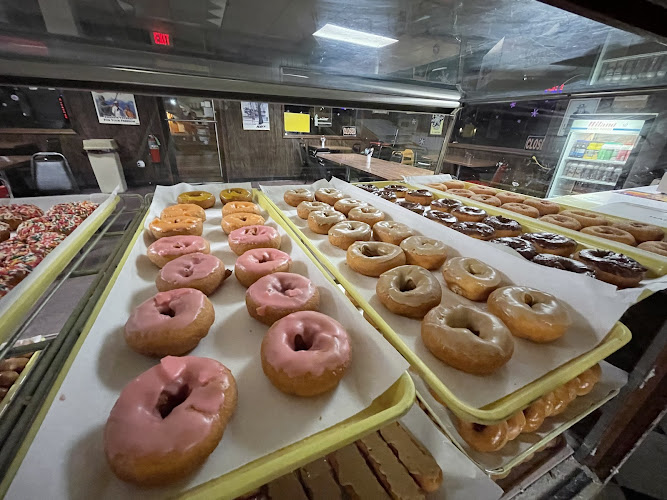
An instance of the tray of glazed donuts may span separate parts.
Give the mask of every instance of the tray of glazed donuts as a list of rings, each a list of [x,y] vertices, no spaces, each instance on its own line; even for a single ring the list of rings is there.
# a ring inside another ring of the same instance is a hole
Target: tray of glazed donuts
[[[263,190],[295,230],[344,287],[353,300],[364,310],[365,315],[411,364],[456,414],[465,419],[491,423],[505,418],[558,385],[582,372],[628,342],[631,333],[617,320],[636,298],[616,293],[615,287],[600,281],[546,267],[538,273],[533,272],[534,265],[507,254],[503,246],[485,244],[338,179],[319,181],[310,186],[261,186]]]
[[[491,475],[505,474],[513,467],[557,436],[617,395],[622,387],[627,383],[627,373],[606,362],[602,361],[536,400],[526,407],[516,412],[508,419],[492,425],[482,425],[461,420],[448,410],[434,393],[418,375],[413,375],[419,398],[429,410],[434,419],[458,447],[481,468]]]
[[[398,195],[396,203],[475,238],[504,245],[516,251],[520,256],[537,264],[579,274],[587,274],[617,286],[621,290],[628,288],[642,289],[639,300],[667,286],[667,260],[650,254],[634,255],[631,248],[625,254],[609,248],[608,240],[592,239],[581,234],[558,227],[549,228],[537,220],[514,213],[506,212],[501,208],[476,204],[465,197],[452,198],[433,190],[421,189],[406,183],[394,183],[381,182],[357,185],[365,189],[383,196]],[[462,181],[442,181],[454,186]],[[420,202],[406,201],[406,197],[413,200],[421,196]],[[489,189],[485,186],[476,187],[470,189]],[[635,289],[627,293],[637,294]],[[550,204],[547,200],[539,200]]]
[[[0,361],[0,417],[2,416],[13,400],[17,392],[37,361],[41,351],[34,351],[16,356],[8,357]],[[17,345],[23,345],[36,342],[44,337],[35,337],[35,338]]]
[[[293,500],[324,499],[333,500],[346,498],[387,500],[395,498],[466,500],[471,498],[489,500],[497,499],[503,494],[502,489],[473,464],[457,449],[419,406],[415,404],[406,415],[399,420],[346,446],[297,469],[237,498],[236,500]]]
[[[434,176],[430,179],[426,177],[407,178],[408,183],[417,184],[430,190],[461,201],[468,200],[470,205],[487,209],[493,207],[489,213],[499,213],[511,217],[517,217],[523,222],[527,219],[546,231],[561,233],[580,241],[625,254],[637,260],[660,275],[667,273],[667,243],[664,238],[667,228],[611,215],[597,213],[593,210],[585,210],[543,199],[503,190],[484,185],[456,180],[438,180],[443,176]]]
[[[160,498],[195,492],[217,498],[232,498],[382,426],[406,412],[414,401],[414,386],[406,371],[408,363],[365,322],[349,301],[289,230],[280,226],[262,197],[254,197],[248,185],[180,185],[168,187],[158,186],[143,227],[139,229],[88,324],[85,338],[63,381],[51,394],[52,403],[7,493],[7,498],[35,497],[48,488],[51,497]]]

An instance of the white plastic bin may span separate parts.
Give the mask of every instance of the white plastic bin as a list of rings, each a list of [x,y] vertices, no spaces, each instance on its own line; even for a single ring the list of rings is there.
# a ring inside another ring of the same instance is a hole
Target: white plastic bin
[[[110,193],[119,186],[118,192],[125,192],[127,187],[120,159],[117,152],[118,146],[114,139],[90,139],[83,141],[83,147],[87,154],[100,189],[102,193]]]

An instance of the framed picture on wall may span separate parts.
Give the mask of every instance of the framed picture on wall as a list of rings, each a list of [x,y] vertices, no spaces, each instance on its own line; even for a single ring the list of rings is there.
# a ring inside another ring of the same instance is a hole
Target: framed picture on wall
[[[241,106],[243,126],[243,130],[270,130],[269,115],[269,108],[268,103],[260,102],[250,102],[242,101]]]
[[[115,92],[91,92],[99,123],[106,124],[133,125],[139,125],[140,123],[134,95],[125,93]]]

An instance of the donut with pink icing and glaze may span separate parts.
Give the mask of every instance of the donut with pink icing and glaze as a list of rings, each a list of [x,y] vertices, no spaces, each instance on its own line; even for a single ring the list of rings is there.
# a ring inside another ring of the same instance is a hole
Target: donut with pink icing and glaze
[[[245,299],[247,308],[250,316],[267,325],[271,325],[276,321],[294,312],[306,310],[318,310],[320,297],[318,289],[308,278],[294,273],[278,272],[260,278],[247,289]]]
[[[161,268],[169,262],[184,255],[195,253],[210,254],[210,246],[209,242],[200,236],[188,235],[182,235],[180,236],[173,236],[161,238],[152,243],[147,250],[147,256],[155,265]]]
[[[237,389],[236,382],[230,370],[216,360],[200,357],[176,357],[168,356],[126,385],[111,411],[104,429],[104,449],[107,460],[114,474],[122,480],[143,486],[150,486],[171,483],[187,476],[204,463],[219,443],[226,427],[237,406]]]
[[[177,258],[167,263],[160,271],[156,279],[156,287],[160,292],[183,288],[195,288],[207,295],[211,295],[221,286],[223,282],[232,272],[226,269],[223,262],[213,255],[200,253],[191,253]]]
[[[129,347],[137,352],[148,356],[159,357],[170,355],[177,356],[185,354],[197,346],[200,340],[207,335],[215,317],[213,306],[206,296],[201,291],[191,288],[182,288],[159,293],[144,302],[134,309],[127,322],[124,329],[124,337]]]
[[[289,272],[291,267],[292,260],[288,254],[279,250],[272,248],[255,248],[247,251],[236,260],[234,273],[239,282],[244,286],[248,287],[264,276],[278,272]]]
[[[321,313],[314,311],[300,311],[288,315],[274,323],[263,338],[261,349],[262,368],[265,374],[276,388],[283,392],[300,396],[314,396],[335,389],[350,364],[351,350],[348,334],[340,323]]]
[[[228,238],[228,242],[231,250],[237,255],[241,255],[250,249],[259,248],[274,248],[279,249],[281,244],[281,237],[277,230],[271,226],[259,225],[253,225],[237,229],[229,233]]]

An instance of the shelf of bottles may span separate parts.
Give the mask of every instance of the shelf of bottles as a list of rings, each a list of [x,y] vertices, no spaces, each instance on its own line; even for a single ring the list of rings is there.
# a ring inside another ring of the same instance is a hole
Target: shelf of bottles
[[[597,81],[591,83],[619,84],[620,83],[642,83],[649,84],[667,80],[667,52],[655,52],[650,54],[644,54],[637,56],[630,56],[605,60],[601,63],[601,67]]]

